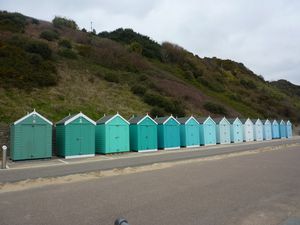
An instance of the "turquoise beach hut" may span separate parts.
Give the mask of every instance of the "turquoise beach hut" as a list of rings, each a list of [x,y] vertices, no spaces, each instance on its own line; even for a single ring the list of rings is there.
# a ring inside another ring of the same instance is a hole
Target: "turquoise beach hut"
[[[231,142],[234,143],[239,143],[243,142],[243,125],[241,121],[240,122],[239,118],[234,118],[236,119],[228,119],[229,123],[230,121],[231,127],[231,131],[230,129],[231,137]]]
[[[263,125],[263,139],[266,140],[271,140],[272,138],[272,126],[271,122],[267,119],[268,120],[264,120],[262,121]]]
[[[245,142],[249,142],[254,140],[254,126],[252,121],[248,118],[249,119],[241,119],[241,121],[243,124],[243,138]]]
[[[213,119],[210,116],[208,117],[197,118],[198,123],[199,121],[200,133],[200,145],[205,145],[203,146],[212,145],[216,145],[216,124]]]
[[[222,118],[215,118],[214,120],[216,124],[216,142],[219,144],[229,144],[231,143],[230,128],[231,125],[229,121],[224,117]]]
[[[286,137],[288,138],[292,138],[292,123],[288,120],[286,124]]]
[[[77,114],[68,116],[56,123],[56,144],[58,155],[67,158],[88,157],[95,156],[95,127],[96,123],[92,120],[82,113]]]
[[[158,148],[167,150],[180,148],[180,124],[172,115],[168,117],[159,117],[155,119],[155,120],[158,125],[157,124],[158,144]]]
[[[273,120],[271,124],[272,126],[272,137],[273,139],[277,139],[280,138],[279,125],[277,121],[275,120]]]
[[[144,116],[134,116],[129,119],[130,127],[130,149],[133,151],[142,152],[157,151],[157,124],[148,114]]]
[[[177,118],[177,120],[180,124],[180,142],[182,147],[196,147],[200,145],[200,136],[199,132],[200,132],[199,128],[199,124],[197,120],[192,116],[188,117]]]
[[[261,120],[259,119],[254,119],[253,121],[252,119],[253,125],[253,132],[254,140],[257,141],[262,141],[263,139],[263,124]]]
[[[281,139],[286,138],[286,122],[285,124],[284,120],[281,120],[280,124],[279,125],[279,131],[280,137]]]
[[[116,115],[104,116],[95,123],[97,123],[96,128],[96,136],[95,140],[96,148],[96,153],[106,154],[124,152],[129,152],[130,147],[129,142],[129,122],[125,119],[118,113]]]

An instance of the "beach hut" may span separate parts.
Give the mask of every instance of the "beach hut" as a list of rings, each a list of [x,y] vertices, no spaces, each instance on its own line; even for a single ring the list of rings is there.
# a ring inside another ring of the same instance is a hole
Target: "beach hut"
[[[24,160],[29,159],[50,158],[52,155],[52,123],[47,119],[34,110],[34,111],[26,115],[13,123],[10,127],[10,150],[11,148],[10,156],[12,160]]]
[[[261,120],[259,119],[254,119],[252,120],[253,126],[253,132],[254,140],[257,141],[262,141],[263,139],[263,124]]]
[[[142,152],[157,151],[157,124],[148,114],[144,116],[134,116],[129,119],[130,127],[130,149],[134,151]]]
[[[279,134],[281,139],[287,138],[286,137],[286,124],[284,120],[281,120],[280,124],[279,125]]]
[[[268,120],[264,120],[262,121],[263,125],[263,139],[266,140],[271,140],[272,138],[272,126],[271,122],[267,119]]]
[[[286,124],[286,137],[288,138],[292,138],[292,123],[288,120]]]
[[[272,126],[272,137],[273,139],[277,139],[280,138],[279,125],[277,121],[278,120],[273,120],[271,124]]]
[[[130,152],[129,135],[129,122],[125,119],[118,113],[116,115],[104,116],[95,123],[97,123],[96,128],[96,153],[106,154],[124,152]]]
[[[157,130],[158,128],[158,148],[167,150],[172,149],[176,149],[180,148],[180,124],[172,115],[168,117],[159,117],[155,119],[158,125]]]
[[[224,117],[222,118],[215,118],[214,120],[216,124],[216,142],[219,144],[227,144],[231,143],[230,128],[230,122]]]
[[[66,158],[70,158],[89,157],[95,156],[95,127],[96,123],[91,119],[82,113],[80,113],[68,116],[61,120],[56,123],[56,144],[58,155]]]
[[[213,119],[210,116],[208,117],[197,118],[198,123],[199,121],[200,137],[200,144],[205,146],[210,145],[216,145],[216,124]]]
[[[249,119],[241,119],[241,121],[243,125],[243,140],[246,142],[253,141],[254,139],[254,126],[252,121],[248,118]]]
[[[230,128],[231,128],[230,130],[231,142],[234,143],[239,143],[243,142],[243,125],[239,118],[231,118],[233,119],[228,119],[231,125]]]
[[[177,122],[178,120],[180,124],[180,142],[182,147],[196,147],[200,145],[200,136],[199,132],[200,132],[199,128],[199,124],[197,120],[192,116],[188,117],[177,118]]]

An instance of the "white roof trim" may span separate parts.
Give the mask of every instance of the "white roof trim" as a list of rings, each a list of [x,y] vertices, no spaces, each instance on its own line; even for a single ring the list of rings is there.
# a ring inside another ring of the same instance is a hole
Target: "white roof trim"
[[[34,111],[26,115],[18,120],[14,122],[14,125],[16,125],[22,121],[33,115],[37,115],[38,116],[51,125],[53,125],[53,123],[44,117],[40,114],[34,110]]]
[[[179,124],[180,124],[179,121],[175,120],[177,119],[175,118],[171,115],[163,124],[167,123],[167,121],[168,121],[172,118],[173,119]]]
[[[242,122],[237,116],[233,122],[234,123],[238,120],[242,125]]]
[[[216,126],[216,122],[209,116],[207,118],[203,123],[203,124],[207,122],[208,119],[211,119],[214,123]]]
[[[254,124],[250,118],[246,118],[248,119],[245,121],[246,124],[249,120],[249,123],[250,121],[253,126]]]
[[[93,124],[96,125],[96,122],[91,119],[85,115],[81,112],[79,113],[75,116],[69,119],[64,122],[64,125],[66,125],[70,123],[80,117],[83,117],[84,118]]]
[[[228,119],[224,116],[220,122],[221,123],[223,121],[227,122],[228,124],[232,124],[227,120]]]
[[[118,116],[124,120],[127,124],[130,124],[130,122],[129,122],[118,113],[111,118],[104,123],[106,124],[108,123]]]
[[[268,123],[272,124],[270,120],[268,119],[267,118],[263,124],[265,125],[268,121]]]
[[[190,121],[192,119],[194,119],[198,125],[199,123],[195,118],[194,116],[190,116],[190,118],[184,123],[187,124],[189,120]]]
[[[282,122],[285,123],[284,119],[283,121],[282,119],[280,122],[281,125]]]
[[[287,124],[292,125],[292,124],[289,119],[286,123]]]
[[[148,115],[145,115],[142,119],[137,122],[137,125],[141,123],[144,119],[148,118],[152,121],[157,125],[158,123],[154,120],[147,114]]]

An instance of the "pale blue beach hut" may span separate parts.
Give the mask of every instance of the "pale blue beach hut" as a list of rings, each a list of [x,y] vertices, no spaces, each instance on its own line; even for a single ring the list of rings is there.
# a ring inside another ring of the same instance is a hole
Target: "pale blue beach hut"
[[[243,125],[239,118],[232,118],[227,120],[231,123],[231,127],[230,131],[231,135],[231,142],[234,143],[239,143],[243,142]]]
[[[229,121],[224,117],[222,118],[214,118],[214,120],[216,124],[216,142],[219,144],[229,144],[231,143],[230,128],[231,125]]]
[[[272,137],[273,139],[277,139],[280,138],[279,125],[277,121],[278,120],[273,120],[271,124],[272,124]]]
[[[216,124],[213,119],[210,116],[208,117],[197,118],[198,123],[199,121],[200,133],[200,145],[205,145],[203,146],[212,145],[216,145]]]
[[[252,119],[253,125],[253,129],[254,133],[253,131],[254,140],[257,141],[262,141],[263,139],[263,124],[261,120],[259,119],[254,119],[253,121]]]
[[[279,130],[280,138],[282,139],[286,138],[286,124],[284,120],[281,120],[280,124],[279,125]]]
[[[292,138],[292,123],[288,120],[286,124],[286,137],[288,138]]]
[[[272,138],[272,126],[271,122],[267,119],[262,121],[263,125],[263,139],[266,140],[271,140]]]

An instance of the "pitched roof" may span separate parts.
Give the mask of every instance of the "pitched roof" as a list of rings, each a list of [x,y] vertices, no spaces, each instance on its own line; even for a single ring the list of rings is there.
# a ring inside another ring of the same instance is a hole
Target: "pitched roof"
[[[91,119],[85,115],[81,112],[77,114],[70,115],[57,122],[56,125],[62,124],[66,125],[77,119],[77,118],[82,117],[84,118],[91,123],[95,125],[96,125],[96,122]]]
[[[219,123],[223,120],[226,119],[224,120],[230,122],[225,118],[227,117],[218,117],[220,118],[215,118],[212,120],[216,121],[214,122],[218,124]]]
[[[157,123],[158,124],[165,124],[168,120],[172,118],[173,119],[179,124],[180,124],[178,120],[177,122],[177,118],[176,120],[172,115],[170,116],[162,117],[158,117],[154,119]]]
[[[270,123],[272,122],[268,119],[264,119],[266,120],[261,120],[264,125],[267,121]]]
[[[241,123],[241,120],[237,117],[235,118],[229,118],[227,119],[231,124],[235,122],[237,120],[239,120]]]
[[[196,120],[194,116],[189,116],[191,117],[184,117],[176,118],[179,123],[182,124],[186,124],[189,120],[194,119],[199,125],[199,121],[198,123],[197,118]]]
[[[140,116],[134,116],[132,117],[128,120],[130,124],[138,124],[146,118],[150,118],[156,125],[158,123],[154,120],[147,114],[148,115]]]
[[[51,125],[54,124],[49,120],[47,119],[37,112],[36,112],[34,108],[34,111],[24,116],[18,120],[14,122],[14,126],[15,125],[21,122],[29,117],[33,115],[36,115],[43,119],[43,120]]]
[[[211,119],[215,124],[214,118],[213,120],[210,116],[208,117],[199,117],[195,119],[200,123],[198,124],[203,124],[206,120]]]
[[[116,117],[118,116],[119,117],[123,120],[128,124],[130,123],[118,113],[114,115],[105,116],[107,115],[105,115],[97,121],[95,122],[98,124],[106,124],[108,123]]]

